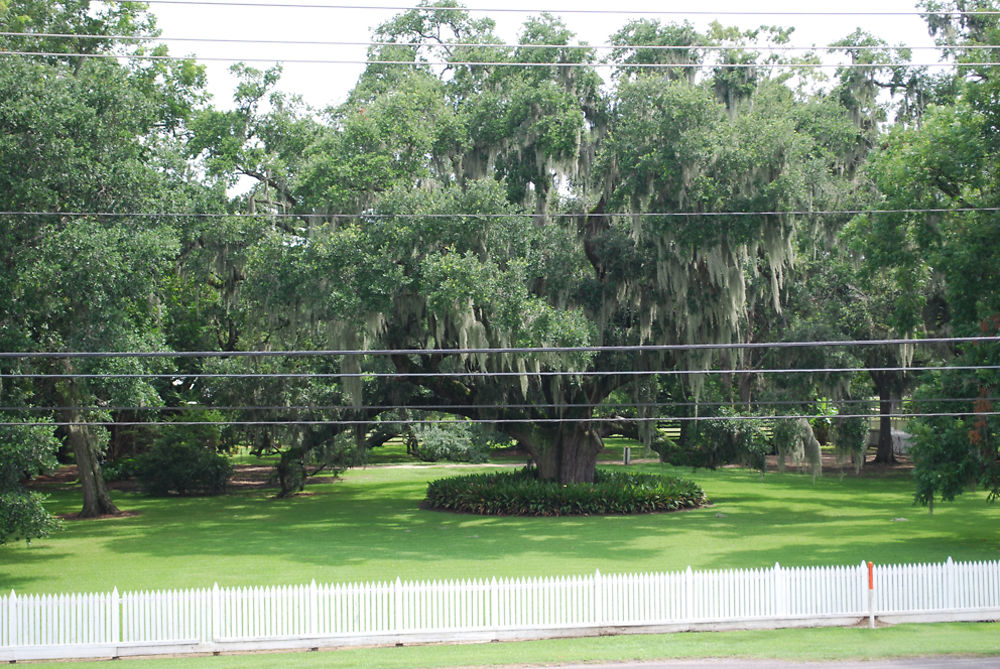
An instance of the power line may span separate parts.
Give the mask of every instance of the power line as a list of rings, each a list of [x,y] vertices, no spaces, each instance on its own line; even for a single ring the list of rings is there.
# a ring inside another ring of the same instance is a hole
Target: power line
[[[574,353],[656,352],[702,350],[731,350],[863,346],[907,346],[970,343],[1000,343],[1000,336],[972,336],[964,337],[895,338],[860,340],[835,340],[719,343],[699,344],[656,344],[589,346],[497,347],[463,348],[390,349],[362,349],[235,351],[50,351],[0,352],[0,359],[59,358],[206,358],[295,357],[443,355]],[[178,373],[167,377],[194,376]],[[565,372],[572,375],[579,372]]]
[[[181,56],[154,54],[126,54],[3,50],[0,56],[18,56],[99,59],[116,59],[162,61],[186,61],[308,64],[317,65],[394,65],[414,67],[438,66],[445,67],[461,66],[476,67],[537,68],[619,68],[644,70],[722,68],[742,69],[761,68],[785,69],[792,68],[816,69],[829,68],[858,69],[876,69],[890,67],[924,68],[983,67],[999,66],[999,62],[946,62],[886,64],[882,63],[846,63],[842,64],[809,62],[789,63],[644,63],[574,62],[540,62],[478,61],[465,60],[419,61],[380,59],[340,59],[218,56]]]
[[[419,419],[357,420],[231,421],[174,421],[157,423],[134,421],[115,422],[111,421],[56,421],[43,423],[19,421],[0,422],[0,426],[9,427],[86,426],[127,427],[154,426],[199,426],[203,425],[260,426],[334,425],[343,426],[385,425],[389,424],[408,425],[437,424],[544,424],[628,422],[641,423],[674,422],[737,421],[756,420],[765,421],[818,418],[815,414],[791,414],[771,416],[679,416],[666,418],[658,417],[640,417],[542,418],[484,419]],[[960,417],[1000,416],[1000,411],[969,412],[931,412],[880,414],[875,413],[855,414],[842,414],[823,417],[834,419],[869,418],[880,417],[895,418]]]
[[[602,15],[675,16],[769,16],[830,17],[837,16],[878,17],[929,16],[988,16],[1000,14],[1000,11],[987,10],[891,11],[828,11],[733,10],[657,10],[635,9],[587,9],[579,8],[548,10],[544,8],[492,7],[477,8],[399,5],[375,5],[303,3],[254,2],[234,0],[145,0],[145,4],[153,5],[216,6],[250,7],[290,9],[319,9],[373,11],[460,12],[536,14],[548,11],[564,14]]]
[[[368,379],[387,378],[391,379],[426,378],[495,378],[588,377],[611,376],[635,377],[648,376],[680,376],[726,374],[802,374],[809,373],[822,374],[868,372],[976,371],[985,370],[1000,370],[1000,365],[954,365],[950,366],[906,366],[749,369],[745,368],[715,369],[702,369],[620,370],[616,371],[602,370],[559,371],[553,370],[529,371],[385,372],[327,372],[307,373],[303,372],[245,373],[240,372],[190,373],[0,373],[0,378],[17,379],[219,379],[223,378],[242,379],[340,379],[349,378]]]
[[[190,411],[312,411],[393,411],[397,410],[453,413],[457,410],[564,409],[631,409],[710,408],[729,407],[741,409],[756,409],[762,407],[791,407],[816,403],[817,399],[801,400],[754,400],[748,403],[737,401],[685,401],[610,403],[566,403],[442,404],[368,405],[228,405],[184,404],[176,406],[12,406],[0,406],[0,412],[17,412],[40,413],[68,411],[143,412],[152,411],[170,413]],[[973,397],[925,398],[902,398],[895,402],[903,405],[948,404],[974,402],[1000,402],[1000,397]],[[878,398],[829,400],[833,407],[864,405],[873,406],[879,404]]]
[[[756,50],[772,52],[785,52],[829,50],[865,52],[882,50],[897,51],[904,50],[917,51],[925,50],[940,51],[945,47],[927,45],[817,45],[803,46],[767,44],[729,45],[714,44],[664,45],[626,44],[535,44],[480,42],[426,42],[315,40],[299,40],[199,37],[153,36],[111,34],[107,35],[89,34],[33,32],[10,32],[0,31],[0,36],[10,37],[130,41],[272,45],[295,46],[371,47],[396,46],[400,47],[455,48],[496,48],[533,50],[538,49],[569,49],[671,51],[713,51]],[[1000,50],[1000,45],[985,45],[977,44],[958,47],[962,50]]]
[[[208,212],[149,212],[9,210],[0,210],[0,216],[48,217],[53,216],[72,218],[89,217],[102,218],[198,218],[203,219],[242,218],[253,219],[298,218],[310,220],[339,220],[424,219],[449,219],[470,218],[493,219],[528,218],[542,219],[589,218],[702,218],[765,216],[840,216],[951,213],[1000,213],[1000,206],[985,207],[863,208],[824,210],[790,210],[649,212],[606,212],[590,213],[586,212],[536,213],[473,213],[463,212],[450,214],[432,213],[421,214],[409,213],[382,214],[375,212],[347,213],[293,213],[289,212],[257,213],[236,212],[232,213]]]
[[[345,405],[220,405],[194,404],[143,406],[87,406],[83,405],[65,406],[0,406],[0,411],[16,411],[39,412],[74,410],[127,412],[154,411],[306,411],[341,410],[357,411],[366,410],[402,410],[446,412],[456,409],[475,409],[582,408],[619,409],[623,408],[726,407],[792,406],[804,404],[816,404],[817,398],[800,400],[753,400],[747,403],[738,401],[703,401],[629,402],[595,403],[564,403],[444,404]],[[983,401],[1000,401],[1000,397],[972,396],[968,397],[928,398],[903,398],[897,401],[908,404],[953,403]],[[847,405],[862,405],[878,403],[877,398],[829,400],[829,404],[836,406]]]

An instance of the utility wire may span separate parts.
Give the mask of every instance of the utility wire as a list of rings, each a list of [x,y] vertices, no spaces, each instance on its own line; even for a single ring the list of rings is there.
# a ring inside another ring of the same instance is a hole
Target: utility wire
[[[448,219],[477,218],[484,219],[541,218],[558,219],[587,217],[592,218],[708,218],[762,216],[835,216],[950,213],[1000,213],[1000,206],[981,207],[925,208],[862,208],[827,210],[787,210],[680,212],[568,212],[543,214],[530,212],[500,214],[490,213],[418,214],[408,213],[382,214],[374,212],[350,213],[299,213],[281,212],[267,213],[171,212],[148,212],[9,210],[0,210],[0,216],[48,217],[53,216],[72,218],[88,217],[121,218],[192,218],[209,219],[232,218],[261,219],[289,218],[341,220],[424,219]]]
[[[396,46],[400,47],[429,48],[497,48],[533,50],[538,49],[572,49],[668,51],[715,51],[754,50],[783,52],[827,50],[860,52],[882,50],[941,51],[947,48],[957,48],[963,50],[1000,50],[1000,45],[967,45],[947,47],[927,45],[818,45],[804,46],[765,44],[727,45],[698,45],[590,44],[536,44],[473,42],[411,42],[319,40],[297,40],[234,38],[119,35],[31,32],[12,32],[0,31],[0,36],[9,37],[134,41],[274,45],[297,46],[369,47]]]
[[[721,417],[715,416],[641,417],[614,418],[602,417],[580,418],[451,419],[420,419],[358,420],[230,421],[174,421],[157,423],[134,421],[56,421],[43,423],[18,421],[0,422],[0,426],[9,427],[91,426],[104,426],[111,427],[225,425],[236,426],[275,426],[320,425],[354,426],[395,424],[400,425],[445,424],[524,424],[603,423],[624,421],[638,423],[726,421],[733,420],[759,420],[766,421],[796,419],[816,419],[816,414],[791,414],[771,416],[748,416],[738,415]],[[844,414],[822,417],[834,419],[869,418],[881,417],[894,418],[957,417],[976,417],[1000,415],[1000,411],[971,412],[931,412],[880,414],[876,413]]]
[[[248,379],[317,379],[350,378],[370,379],[383,378],[397,379],[406,378],[448,378],[587,377],[612,376],[634,377],[647,376],[678,376],[728,374],[782,374],[880,372],[967,371],[1000,370],[1000,365],[957,365],[953,366],[895,366],[871,367],[784,368],[747,369],[741,368],[696,370],[688,369],[640,370],[605,371],[601,370],[560,371],[553,370],[533,371],[491,371],[427,372],[289,373],[131,373],[1,373],[0,378],[17,379],[210,379],[225,378]]]
[[[581,409],[705,408],[730,407],[744,409],[767,407],[796,406],[816,403],[816,399],[802,400],[756,400],[748,403],[738,402],[710,401],[603,403],[450,404],[359,405],[223,405],[187,404],[169,406],[0,406],[0,412],[14,412],[45,413],[57,411],[159,412],[208,411],[388,411],[399,410],[453,413],[457,410],[524,409]],[[975,396],[958,398],[903,398],[893,402],[904,405],[939,404],[1000,401],[1000,397]],[[859,405],[878,405],[879,399],[830,400],[829,404],[835,407]]]
[[[473,8],[429,6],[336,4],[256,2],[232,0],[143,0],[146,5],[185,5],[251,7],[293,9],[321,9],[371,11],[392,11],[504,13],[535,14],[548,11],[561,14],[671,16],[810,16],[815,17],[850,16],[866,17],[939,16],[988,16],[1000,14],[1000,11],[987,10],[889,11],[815,11],[801,10],[797,11],[765,10],[656,10],[634,9],[587,9],[579,8],[548,10],[544,8],[502,7]]]
[[[649,352],[707,350],[730,350],[860,346],[913,345],[972,343],[1000,343],[1000,336],[973,336],[969,337],[895,338],[860,340],[834,340],[700,344],[685,344],[598,346],[495,347],[467,348],[302,350],[274,351],[121,351],[113,352],[91,351],[52,351],[0,352],[0,359],[61,358],[180,358],[295,357],[435,355],[514,354],[593,352]],[[178,373],[167,377],[193,375]],[[576,374],[580,372],[564,372],[568,374]]]
[[[861,69],[875,69],[891,67],[922,68],[987,67],[999,66],[999,62],[946,62],[886,64],[882,63],[846,63],[842,64],[809,62],[789,63],[671,63],[541,62],[477,61],[464,60],[420,61],[382,59],[341,59],[211,56],[182,56],[132,53],[126,54],[1,50],[0,56],[19,56],[100,59],[124,59],[133,60],[268,63],[310,64],[321,65],[394,65],[414,67],[439,66],[500,67],[527,68],[616,68],[649,70],[674,69],[728,68],[739,69],[764,68],[784,69],[789,68],[821,69],[826,68]]]

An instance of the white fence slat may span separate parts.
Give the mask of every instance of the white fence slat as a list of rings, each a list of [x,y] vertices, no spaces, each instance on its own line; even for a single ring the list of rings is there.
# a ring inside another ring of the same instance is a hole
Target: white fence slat
[[[0,648],[84,647],[89,645],[232,641],[415,633],[448,634],[474,631],[621,625],[649,625],[696,621],[748,621],[771,618],[807,618],[819,616],[865,616],[868,612],[868,566],[784,567],[776,563],[774,567],[728,570],[601,574],[527,578],[455,579],[425,582],[384,581],[352,584],[311,584],[154,591],[29,595],[0,595]],[[877,565],[874,570],[874,604],[877,615],[1000,610],[1000,561],[956,562],[950,558],[944,563]]]

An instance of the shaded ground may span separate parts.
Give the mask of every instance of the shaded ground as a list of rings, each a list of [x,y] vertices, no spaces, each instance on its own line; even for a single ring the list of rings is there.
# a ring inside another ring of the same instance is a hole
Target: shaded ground
[[[913,464],[907,456],[897,456],[899,461],[894,464],[873,464],[874,450],[866,455],[866,462],[859,475],[849,461],[840,461],[835,454],[826,452],[821,455],[823,476],[878,477],[913,471]],[[227,490],[241,490],[278,487],[274,475],[274,468],[269,465],[235,465],[233,474],[227,484]],[[77,465],[63,465],[50,475],[41,475],[28,484],[29,488],[39,490],[76,486],[78,476]],[[108,482],[108,486],[111,490],[132,492],[140,490],[138,483],[134,478],[121,481]],[[797,464],[788,462],[785,471],[808,473],[810,469],[806,463]],[[507,458],[522,458],[527,459],[527,455],[512,449],[507,449],[500,454]],[[767,468],[769,472],[778,471],[777,456],[767,456]],[[330,482],[332,478],[316,476],[309,479],[308,484]],[[633,457],[631,462],[656,462],[656,459]],[[368,466],[406,467],[411,465],[389,464]],[[426,463],[415,462],[412,466],[426,466]],[[603,462],[600,464],[615,464],[612,462]]]
[[[274,467],[267,465],[235,465],[233,473],[227,483],[227,490],[243,490],[248,489],[278,487],[276,482],[273,478],[274,472]],[[77,465],[63,465],[50,475],[40,475],[30,482],[27,487],[31,489],[40,490],[75,486],[78,478]],[[139,490],[139,485],[136,479],[131,478],[125,480],[106,483],[111,490],[119,491],[134,492]],[[308,478],[308,484],[332,481],[330,477],[317,477]]]

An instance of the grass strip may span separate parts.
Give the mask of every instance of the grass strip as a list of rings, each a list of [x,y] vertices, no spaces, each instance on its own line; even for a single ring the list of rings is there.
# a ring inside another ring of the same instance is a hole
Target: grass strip
[[[126,665],[141,669],[250,669],[279,666],[291,666],[297,669],[330,669],[375,666],[385,669],[519,665],[713,658],[780,659],[802,661],[867,660],[946,655],[1000,656],[1000,623],[944,623],[936,624],[890,626],[873,630],[862,627],[683,633],[660,635],[643,634],[520,642],[349,649],[313,652],[236,654],[231,655],[140,659],[128,660]],[[74,669],[106,667],[107,662],[78,662],[71,665]],[[31,663],[32,667],[68,667],[65,663]]]
[[[760,475],[742,470],[697,471],[646,464],[632,469],[696,479],[715,505],[678,513],[627,516],[485,517],[419,509],[430,480],[484,468],[436,466],[405,468],[374,467],[348,471],[342,481],[308,486],[305,496],[275,500],[273,490],[256,490],[209,498],[152,498],[133,493],[115,493],[117,504],[138,515],[121,518],[66,522],[66,530],[44,540],[0,546],[0,592],[35,593],[110,591],[222,586],[363,582],[376,580],[578,575],[592,573],[646,572],[757,567],[860,564],[863,559],[881,563],[1000,559],[1000,505],[987,503],[983,492],[967,493],[952,503],[938,505],[933,515],[913,504],[913,483],[907,476],[861,478],[826,476],[816,480],[794,473]],[[47,506],[59,514],[79,510],[79,489],[53,490]]]

